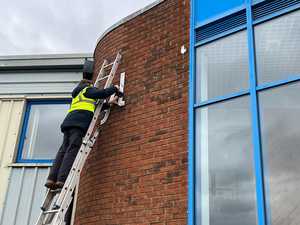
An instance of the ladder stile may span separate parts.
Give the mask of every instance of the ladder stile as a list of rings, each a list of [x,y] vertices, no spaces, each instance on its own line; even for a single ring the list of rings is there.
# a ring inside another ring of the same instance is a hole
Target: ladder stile
[[[100,132],[100,128],[101,127],[97,126],[99,116],[100,116],[103,104],[103,103],[107,101],[99,100],[97,104],[94,114],[94,116],[90,124],[79,150],[77,155],[73,163],[72,167],[63,187],[60,191],[52,191],[48,190],[44,201],[42,207],[42,212],[41,212],[36,225],[65,225],[64,217],[74,197],[73,195],[75,189],[78,184],[80,173],[84,166],[86,160],[95,143]],[[112,85],[112,83],[122,57],[120,53],[118,52],[114,61],[110,65],[106,59],[104,61],[94,84],[95,87],[99,87],[101,81],[106,79],[104,88],[107,88]],[[105,77],[105,69],[111,66],[111,69],[109,75]],[[55,201],[53,201],[57,193],[58,195]],[[108,117],[109,113],[104,116]],[[123,79],[122,75],[120,80]],[[100,126],[103,124],[102,122]]]
[[[105,72],[105,67],[108,63],[109,62],[105,59],[103,62],[103,63],[96,79],[94,86],[97,87],[98,87],[99,79],[100,79],[104,76]]]

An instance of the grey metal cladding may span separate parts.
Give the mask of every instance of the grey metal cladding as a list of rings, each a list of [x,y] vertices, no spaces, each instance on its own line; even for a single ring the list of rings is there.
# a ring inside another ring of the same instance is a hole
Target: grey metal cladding
[[[47,72],[49,73],[0,73],[0,94],[4,95],[9,94],[36,94],[59,93],[70,93],[75,86],[82,78],[82,72],[51,72],[53,73]]]
[[[93,56],[90,54],[60,54],[58,55],[35,55],[13,56],[0,56],[0,69],[4,67],[24,67],[28,66],[32,67],[37,66],[48,66],[77,65],[83,65],[86,58],[90,59]]]
[[[34,167],[30,168],[26,167],[22,167],[20,168],[13,168],[12,170],[10,179],[8,185],[8,190],[5,203],[2,211],[2,215],[0,219],[0,225],[34,225],[35,222],[40,211],[39,208],[42,201],[45,195],[46,190],[43,185],[48,174],[48,168],[42,168]]]

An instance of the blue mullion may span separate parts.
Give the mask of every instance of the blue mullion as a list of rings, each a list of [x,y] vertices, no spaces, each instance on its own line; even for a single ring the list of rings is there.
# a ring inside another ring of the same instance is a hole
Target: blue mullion
[[[198,42],[195,46],[197,47],[208,43],[224,37],[228,36],[232,34],[246,29],[248,27],[245,25],[241,25],[237,27],[216,35],[210,38],[206,39],[203,41]]]
[[[235,92],[235,93],[222,96],[210,99],[211,100],[204,101],[197,104],[194,104],[194,108],[196,109],[205,106],[210,105],[216,103],[217,103],[231,99],[239,97],[246,95],[248,95],[250,93],[249,89],[247,90],[242,90],[238,92]]]
[[[188,130],[188,215],[187,221],[188,225],[195,225],[195,161],[194,134],[195,130],[194,126],[194,105],[195,87],[194,89],[195,84],[195,80],[194,76],[195,70],[195,31],[195,13],[196,7],[195,0],[191,0],[191,4],[190,29],[190,51],[189,55],[190,59],[190,63],[189,86],[189,95]]]
[[[294,76],[289,76],[287,79],[275,81],[274,82],[270,82],[262,84],[256,87],[256,90],[259,91],[267,89],[276,87],[287,84],[294,82],[296,82],[300,80],[300,75],[296,75]]]
[[[255,51],[253,25],[252,13],[251,0],[246,0],[247,27],[248,37],[249,64],[250,86],[251,111],[252,126],[252,136],[254,148],[254,159],[255,169],[256,189],[257,207],[258,225],[266,225],[265,208],[265,199],[263,173],[263,165],[261,148],[260,127],[259,114],[258,101],[256,87],[257,83],[256,76]]]

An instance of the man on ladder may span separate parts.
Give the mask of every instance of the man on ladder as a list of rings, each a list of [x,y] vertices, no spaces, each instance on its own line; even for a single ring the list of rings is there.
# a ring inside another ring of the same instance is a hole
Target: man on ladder
[[[105,99],[109,97],[114,94],[118,97],[122,97],[122,93],[119,91],[119,87],[116,85],[101,90],[93,86],[92,81],[83,79],[73,91],[72,94],[72,102],[68,113],[61,126],[61,130],[64,135],[63,142],[57,154],[45,185],[48,188],[53,190],[58,189],[63,187],[66,179],[72,166],[82,142],[83,137],[88,129],[93,116],[95,110],[95,106],[97,99]]]
[[[109,116],[111,103],[114,103],[121,107],[126,105],[123,99],[124,84],[125,82],[125,72],[120,74],[120,86],[113,86],[112,83],[122,57],[119,51],[111,64],[105,59],[98,74],[94,86],[90,81],[84,80],[73,90],[72,97],[73,97],[70,109],[61,127],[64,134],[64,141],[57,155],[47,181],[45,185],[48,189],[45,198],[41,207],[41,212],[35,225],[69,225],[72,208],[72,203],[74,199],[74,191],[78,184],[80,174],[86,160],[95,143],[100,132],[100,126],[106,122]],[[105,99],[110,96],[109,100]],[[101,112],[106,108],[104,113]],[[102,99],[97,101],[96,99]]]

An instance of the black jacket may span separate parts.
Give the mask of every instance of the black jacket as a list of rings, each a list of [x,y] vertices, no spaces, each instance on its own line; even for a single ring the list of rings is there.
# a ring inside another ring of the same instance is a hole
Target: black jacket
[[[81,129],[85,132],[86,132],[93,117],[93,113],[89,111],[85,110],[76,110],[69,113],[68,113],[66,117],[61,125],[61,131],[63,132],[68,129],[76,127]],[[85,93],[84,94],[85,97],[95,99],[105,99],[118,91],[118,89],[114,87],[112,87],[100,90],[94,87],[89,87]],[[74,98],[79,94],[81,90],[82,90],[89,85],[84,84],[86,85],[79,85],[74,89],[72,93],[72,97]]]

